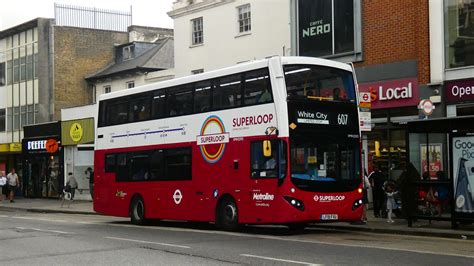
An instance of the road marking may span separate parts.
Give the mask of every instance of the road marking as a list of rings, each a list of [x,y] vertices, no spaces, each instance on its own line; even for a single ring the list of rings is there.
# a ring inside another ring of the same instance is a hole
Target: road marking
[[[0,217],[4,218],[8,218],[10,216],[4,215],[0,215]]]
[[[83,221],[79,221],[75,223],[80,224],[99,224],[101,223],[93,222],[87,222]]]
[[[191,248],[189,246],[185,246],[172,244],[165,243],[155,242],[146,241],[129,239],[113,237],[104,237],[107,239],[117,240],[124,241],[134,242],[139,243],[150,244],[166,246],[181,248],[187,249]]]
[[[314,266],[319,265],[324,265],[322,264],[317,264],[306,262],[290,260],[274,258],[270,257],[260,256],[248,254],[240,254],[240,256],[247,257],[262,259],[267,260],[283,262],[295,264],[310,265]]]
[[[15,216],[10,217],[16,219],[33,220],[40,221],[55,222],[66,223],[69,221],[63,220],[53,219],[49,219],[34,217],[29,217]]]
[[[24,230],[30,230],[44,232],[56,233],[63,234],[73,234],[75,233],[62,231],[54,230],[50,230],[34,228],[17,227],[16,227],[17,229]]]

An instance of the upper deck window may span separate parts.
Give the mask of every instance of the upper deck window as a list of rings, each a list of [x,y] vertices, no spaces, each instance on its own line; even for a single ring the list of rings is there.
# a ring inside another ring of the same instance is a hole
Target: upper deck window
[[[355,102],[355,88],[352,73],[350,72],[339,69],[327,67],[311,65],[286,65],[284,68],[288,97],[301,96],[305,96],[311,99],[330,101],[346,101]]]

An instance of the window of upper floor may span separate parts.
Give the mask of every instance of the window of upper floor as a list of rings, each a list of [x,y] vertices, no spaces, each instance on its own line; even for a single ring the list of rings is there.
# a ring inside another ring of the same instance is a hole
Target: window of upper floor
[[[446,68],[456,68],[470,66],[474,66],[474,0],[462,0],[464,1],[446,0],[445,3],[445,54]]]
[[[192,45],[196,45],[203,44],[203,17],[198,17],[200,18],[192,19],[191,21],[192,31],[192,35],[191,37],[192,41]]]
[[[107,85],[109,86],[105,86],[103,87],[104,89],[104,93],[110,93],[111,91],[111,86]]]
[[[133,58],[133,46],[131,45],[127,46],[126,46],[122,48],[122,53],[123,61],[125,61]]]
[[[251,11],[250,4],[246,4],[241,6],[237,7],[238,19],[238,30],[239,34],[247,33],[251,32]]]
[[[126,88],[129,89],[136,87],[135,86],[135,82],[133,81],[130,81],[126,82]]]
[[[298,54],[302,56],[323,57],[329,58],[358,55],[362,53],[361,42],[362,33],[361,24],[361,0],[350,1],[344,0],[298,0],[297,16]],[[351,58],[346,61],[354,61],[362,59],[356,56],[356,58]]]

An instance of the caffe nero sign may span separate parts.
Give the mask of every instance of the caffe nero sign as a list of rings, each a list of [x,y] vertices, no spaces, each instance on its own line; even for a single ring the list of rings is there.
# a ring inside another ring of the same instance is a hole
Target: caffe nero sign
[[[299,46],[300,55],[309,56],[320,56],[330,54],[332,53],[332,10],[331,1],[308,1],[300,0],[298,6]]]

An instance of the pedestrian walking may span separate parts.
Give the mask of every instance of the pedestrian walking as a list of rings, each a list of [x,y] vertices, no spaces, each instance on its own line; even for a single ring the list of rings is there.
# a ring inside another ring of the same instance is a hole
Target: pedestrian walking
[[[378,165],[374,164],[373,166],[373,170],[369,176],[369,179],[372,187],[373,199],[373,205],[374,217],[380,217],[382,208],[384,204],[385,194],[383,189],[384,177]]]
[[[94,183],[94,172],[91,167],[88,167],[85,172],[88,177],[87,177],[89,180],[89,188],[91,197],[93,200]]]
[[[16,173],[15,168],[11,168],[11,170],[9,174],[7,176],[7,185],[9,197],[10,202],[14,203],[14,196],[17,189],[20,185],[20,183],[18,175]]]
[[[0,174],[0,202],[3,201],[4,194],[6,194],[7,184],[7,179],[4,171],[1,171]]]
[[[74,198],[75,193],[75,189],[79,188],[78,187],[78,184],[75,178],[72,173],[73,172],[69,172],[68,175],[69,176],[66,185],[70,187],[71,198],[71,202]]]

